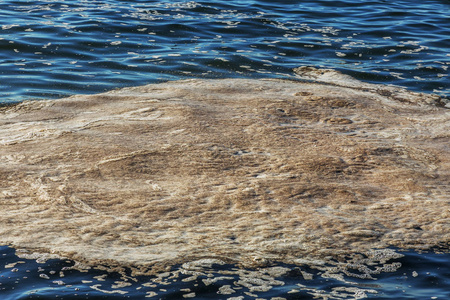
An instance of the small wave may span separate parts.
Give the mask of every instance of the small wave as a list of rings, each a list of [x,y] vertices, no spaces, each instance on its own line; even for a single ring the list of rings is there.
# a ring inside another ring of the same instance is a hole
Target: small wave
[[[21,101],[31,98],[43,99],[81,93],[96,93],[120,87],[185,78],[225,78],[230,76],[267,78],[292,77],[291,69],[299,65],[314,65],[318,67],[337,68],[348,74],[363,73],[361,77],[381,79],[372,83],[393,83],[417,91],[438,93],[448,97],[447,28],[446,8],[440,1],[404,8],[405,3],[382,3],[375,1],[362,4],[319,1],[296,3],[268,3],[260,0],[245,4],[235,1],[227,2],[213,1],[207,4],[199,2],[171,3],[161,2],[93,5],[87,2],[67,1],[60,5],[50,1],[30,2],[21,5],[3,0],[0,7],[7,16],[1,29],[0,52],[4,61],[8,62],[1,75],[8,84],[3,91],[2,102]],[[68,85],[52,86],[45,78],[50,77],[54,80],[64,74],[82,72],[96,75],[96,80],[80,88],[76,74]],[[127,60],[127,52],[137,52],[143,59],[137,62],[111,69],[107,61]],[[252,63],[246,72],[237,72],[236,55],[249,58]],[[229,64],[220,68],[211,68],[207,62],[215,59],[227,60]],[[185,63],[196,63],[202,66],[199,70],[184,71]],[[163,61],[152,62],[153,55],[168,56],[181,54]],[[424,72],[414,69],[420,64],[440,72]],[[42,61],[51,62],[50,67],[34,72]],[[25,77],[37,82],[31,88]],[[77,66],[75,70],[69,62],[77,59]],[[225,49],[235,49],[243,52],[230,52]],[[420,44],[404,44],[409,41],[414,41]],[[261,71],[260,64],[266,64]]]

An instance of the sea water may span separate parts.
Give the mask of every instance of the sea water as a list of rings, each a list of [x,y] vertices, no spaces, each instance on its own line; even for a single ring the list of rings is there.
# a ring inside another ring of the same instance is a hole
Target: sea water
[[[304,65],[337,69],[364,81],[400,85],[412,90],[450,96],[449,68],[450,60],[450,10],[448,0],[411,1],[357,0],[259,1],[255,0],[207,1],[115,1],[111,0],[17,1],[0,1],[0,102],[12,102],[30,99],[57,98],[73,94],[102,92],[116,88],[184,78],[263,77],[293,77],[292,69]]]
[[[394,262],[400,268],[377,275],[371,280],[347,277],[345,282],[332,278],[322,278],[318,270],[288,266],[290,271],[277,277],[273,287],[257,291],[237,285],[243,277],[229,273],[225,277],[220,271],[237,270],[235,265],[213,265],[208,275],[192,276],[192,273],[186,272],[173,276],[178,271],[162,275],[168,280],[161,280],[161,276],[147,276],[133,277],[127,272],[110,272],[97,268],[84,272],[72,269],[74,265],[73,261],[58,260],[38,261],[18,258],[12,248],[0,247],[0,261],[6,265],[0,267],[0,294],[3,299],[159,299],[184,299],[188,298],[203,299],[359,299],[365,298],[382,300],[386,299],[450,299],[450,267],[448,254],[403,252]]]
[[[433,93],[446,97],[450,95],[449,67],[450,63],[450,2],[445,0],[421,1],[214,1],[200,2],[190,1],[35,1],[0,1],[0,102],[8,103],[34,99],[58,98],[74,94],[95,93],[122,87],[187,78],[223,78],[227,77],[278,78],[294,78],[292,69],[301,66],[333,68],[367,82],[400,85],[414,91]],[[61,260],[38,261],[18,258],[12,248],[0,247],[0,294],[3,299],[119,299],[128,298],[137,299],[152,295],[156,298],[175,299],[194,297],[200,299],[254,298],[244,289],[228,294],[220,292],[223,286],[232,286],[240,278],[230,276],[218,285],[206,285],[203,277],[179,276],[169,287],[148,277],[124,281],[125,273],[110,273],[100,270],[78,271],[71,268],[74,262]],[[352,280],[340,294],[331,294],[336,286],[342,289],[342,282],[317,276],[308,281],[301,273],[290,272],[277,279],[284,284],[256,294],[261,298],[311,299],[316,295],[345,298],[369,297],[375,299],[450,299],[450,255],[444,254],[407,252],[392,261],[400,264],[394,272],[381,274],[375,280]],[[231,266],[215,266],[217,271],[236,268]],[[119,288],[113,286],[125,281],[129,283]],[[367,291],[355,292],[355,286]],[[310,270],[311,275],[320,271]]]

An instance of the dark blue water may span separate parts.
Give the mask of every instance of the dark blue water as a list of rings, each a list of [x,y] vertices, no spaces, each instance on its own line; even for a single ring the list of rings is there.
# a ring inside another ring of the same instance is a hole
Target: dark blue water
[[[351,276],[345,276],[344,281],[331,278],[324,278],[319,270],[305,266],[288,266],[291,270],[280,276],[276,276],[271,288],[260,290],[246,286],[244,272],[250,273],[256,270],[244,270],[238,274],[222,273],[226,271],[236,270],[235,266],[228,265],[222,266],[214,265],[206,270],[202,269],[207,275],[194,276],[185,270],[177,275],[177,268],[165,274],[161,280],[154,276],[133,276],[125,269],[121,272],[109,272],[93,268],[86,273],[71,269],[74,263],[70,261],[51,260],[38,263],[33,260],[17,258],[12,248],[0,247],[1,262],[6,265],[0,265],[0,291],[1,299],[102,299],[182,299],[186,298],[205,299],[249,299],[272,299],[277,296],[286,299],[360,299],[365,298],[381,300],[394,299],[450,299],[450,254],[445,254],[404,252],[402,257],[396,258],[386,263],[396,266],[394,271],[373,275],[373,279],[362,279]],[[302,272],[307,272],[311,278],[302,276]]]
[[[400,85],[416,91],[434,92],[444,96],[450,96],[449,68],[450,64],[450,2],[446,0],[405,1],[365,0],[264,1],[260,0],[198,1],[122,1],[108,0],[22,1],[2,0],[0,6],[0,102],[22,101],[28,99],[54,98],[81,93],[95,93],[122,87],[183,78],[252,77],[293,77],[292,68],[304,65],[333,68],[366,81]]]

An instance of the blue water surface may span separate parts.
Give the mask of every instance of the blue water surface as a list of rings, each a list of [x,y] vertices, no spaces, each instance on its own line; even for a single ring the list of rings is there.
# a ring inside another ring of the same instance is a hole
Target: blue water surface
[[[304,65],[337,69],[365,81],[401,85],[412,90],[450,96],[449,68],[450,62],[450,2],[446,0],[427,0],[423,1],[347,0],[265,1],[261,0],[197,1],[154,1],[74,0],[54,1],[48,0],[22,1],[0,0],[0,102],[22,101],[29,99],[56,98],[78,93],[96,93],[116,88],[184,78],[263,77],[293,77],[292,68]]]
[[[129,271],[117,272],[109,272],[96,268],[83,272],[71,269],[75,262],[63,260],[51,260],[44,262],[18,258],[12,248],[0,247],[0,294],[2,300],[49,299],[168,299],[263,299],[374,299],[378,300],[401,299],[450,299],[450,254],[402,252],[404,256],[388,262],[400,265],[398,269],[376,275],[371,279],[360,279],[349,276],[344,281],[321,277],[319,271],[303,266],[289,266],[291,271],[277,278],[283,285],[276,286],[266,291],[250,291],[243,286],[239,287],[239,276],[218,274],[222,270],[236,270],[236,266],[230,265],[221,266],[213,265],[208,272],[209,276],[199,276],[191,280],[191,274],[180,275],[179,277],[158,283],[155,276],[131,276]],[[220,293],[224,284],[234,288],[234,294]],[[302,276],[302,271],[306,271],[312,275],[310,280]],[[219,279],[211,284],[206,284],[207,280],[215,277]]]

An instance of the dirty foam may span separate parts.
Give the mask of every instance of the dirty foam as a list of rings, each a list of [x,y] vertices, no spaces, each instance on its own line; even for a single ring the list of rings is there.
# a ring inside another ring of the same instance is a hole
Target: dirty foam
[[[186,80],[122,89],[98,95],[80,95],[58,100],[30,102],[0,108],[0,243],[43,253],[52,253],[85,263],[130,266],[137,272],[157,273],[177,264],[196,262],[234,263],[245,267],[266,266],[273,262],[296,264],[314,263],[318,264],[349,255],[367,252],[368,258],[391,253],[374,250],[395,247],[420,250],[432,247],[448,248],[450,239],[450,111],[440,97],[409,92],[395,87],[365,84],[332,71],[303,67],[296,70],[300,81],[240,79]]]

